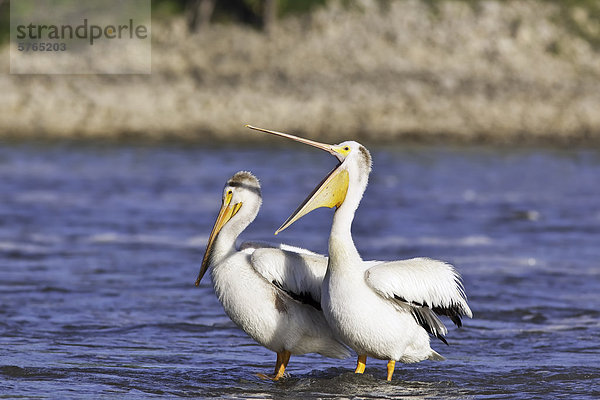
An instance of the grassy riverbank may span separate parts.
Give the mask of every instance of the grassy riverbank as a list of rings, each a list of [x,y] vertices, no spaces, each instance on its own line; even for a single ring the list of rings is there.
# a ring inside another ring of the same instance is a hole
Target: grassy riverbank
[[[331,141],[352,138],[383,142],[403,141],[477,143],[600,143],[600,53],[592,37],[600,28],[586,7],[568,9],[568,23],[564,22],[565,11],[559,2],[535,1],[438,1],[433,8],[430,1],[361,1],[345,7],[333,2],[307,15],[282,18],[270,37],[251,27],[229,24],[213,24],[210,29],[190,36],[182,19],[153,23],[152,75],[100,75],[96,76],[0,75],[0,138],[138,138],[146,140],[174,139],[198,142],[262,139],[260,135],[250,135],[242,126],[249,123]],[[0,57],[7,62],[9,49],[3,48]]]

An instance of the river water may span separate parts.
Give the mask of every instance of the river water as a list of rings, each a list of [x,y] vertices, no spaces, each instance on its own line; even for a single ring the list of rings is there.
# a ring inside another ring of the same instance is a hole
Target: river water
[[[174,398],[178,397],[259,398],[314,398],[545,399],[549,398],[596,399],[600,396],[600,152],[592,150],[504,150],[480,148],[372,148],[374,171],[354,224],[354,239],[364,259],[394,259],[427,256],[450,261],[462,274],[474,317],[457,330],[447,319],[449,347],[432,339],[433,347],[448,360],[397,366],[393,381],[385,382],[385,362],[369,359],[365,375],[354,375],[355,359],[335,360],[313,355],[291,357],[287,378],[279,382],[261,381],[255,373],[271,373],[276,355],[254,343],[226,317],[207,278],[198,289],[194,285],[207,237],[214,222],[224,181],[238,170],[251,170],[262,180],[264,201],[260,215],[242,236],[246,239],[279,240],[326,253],[332,210],[316,210],[275,238],[272,234],[336,162],[330,155],[298,145],[274,148],[103,145],[9,144],[0,147],[0,398]]]

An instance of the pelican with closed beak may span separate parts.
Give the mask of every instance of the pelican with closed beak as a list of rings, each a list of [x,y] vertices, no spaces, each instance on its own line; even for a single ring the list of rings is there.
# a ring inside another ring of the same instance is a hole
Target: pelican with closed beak
[[[460,277],[454,267],[444,262],[427,258],[417,258],[394,261],[363,261],[355,246],[351,232],[354,216],[367,186],[372,163],[369,151],[358,142],[346,141],[336,145],[330,145],[279,132],[248,126],[252,129],[283,137],[319,148],[335,156],[339,163],[277,231],[277,234],[314,209],[321,207],[335,208],[328,246],[329,261],[322,288],[321,304],[326,320],[343,342],[356,351],[358,358],[355,373],[364,373],[367,357],[387,360],[387,381],[392,379],[396,361],[411,363],[429,360],[445,359],[430,347],[429,333],[447,344],[444,336],[448,331],[437,315],[447,316],[460,328],[462,316],[472,317]]]
[[[248,172],[240,171],[232,176],[225,185],[222,196],[222,204],[208,241],[206,250],[196,282],[197,287],[210,266],[214,290],[225,311],[234,323],[260,344],[278,354],[274,374],[270,376],[259,374],[262,378],[277,380],[284,375],[285,369],[292,354],[318,353],[327,357],[344,358],[349,356],[349,351],[336,337],[328,325],[320,308],[321,286],[327,266],[327,258],[307,250],[285,245],[272,245],[247,241],[236,250],[236,239],[258,214],[262,201],[260,184],[254,175]]]

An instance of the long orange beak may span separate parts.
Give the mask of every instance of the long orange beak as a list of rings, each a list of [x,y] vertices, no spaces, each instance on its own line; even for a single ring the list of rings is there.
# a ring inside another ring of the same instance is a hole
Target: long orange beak
[[[286,221],[282,225],[275,233],[276,235],[291,225],[296,221],[313,210],[320,207],[339,207],[345,199],[349,183],[349,174],[341,162],[325,178],[310,194]],[[335,156],[339,160],[343,160],[347,154],[340,146],[322,143],[285,133],[255,127],[250,125],[246,125],[248,128],[286,138],[318,148],[327,152]]]
[[[207,247],[202,262],[198,277],[195,283],[195,286],[199,286],[201,280],[208,268],[210,263],[210,257],[212,252],[212,248],[216,237],[225,224],[238,212],[242,205],[242,202],[232,205],[231,204],[232,194],[227,193],[224,199],[220,210],[208,240]]]
[[[286,138],[318,148],[328,152],[333,155],[337,156],[339,153],[335,150],[335,146],[303,138],[289,134],[270,130],[249,125],[245,125],[247,128],[255,130]]]
[[[291,225],[303,216],[317,208],[323,207],[336,208],[342,204],[346,196],[349,183],[349,178],[348,171],[340,166],[343,164],[340,164],[328,174],[322,182],[318,185],[292,214],[281,226],[275,233],[276,235]]]

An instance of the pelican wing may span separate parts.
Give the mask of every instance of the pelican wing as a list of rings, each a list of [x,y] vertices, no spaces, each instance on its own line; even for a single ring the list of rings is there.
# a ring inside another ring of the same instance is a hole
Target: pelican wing
[[[308,254],[323,257],[325,257],[319,254],[306,249],[294,246],[281,243],[275,243],[263,241],[246,241],[241,244],[239,250],[248,253],[246,254],[251,254],[257,249],[261,248],[280,249],[285,251],[289,251],[302,254]]]
[[[368,269],[365,273],[365,280],[370,287],[382,296],[391,300],[404,307],[408,306],[415,320],[429,332],[446,343],[443,337],[447,332],[446,328],[436,315],[446,315],[459,327],[462,325],[461,316],[472,317],[472,313],[468,305],[461,279],[458,273],[451,265],[444,262],[427,258],[414,258],[412,259],[390,262],[383,262]]]
[[[274,285],[288,294],[294,299],[310,305],[320,310],[321,286],[327,267],[328,258],[324,256],[303,249],[285,245],[275,247],[263,247],[255,248],[251,255],[251,264],[257,272]]]

